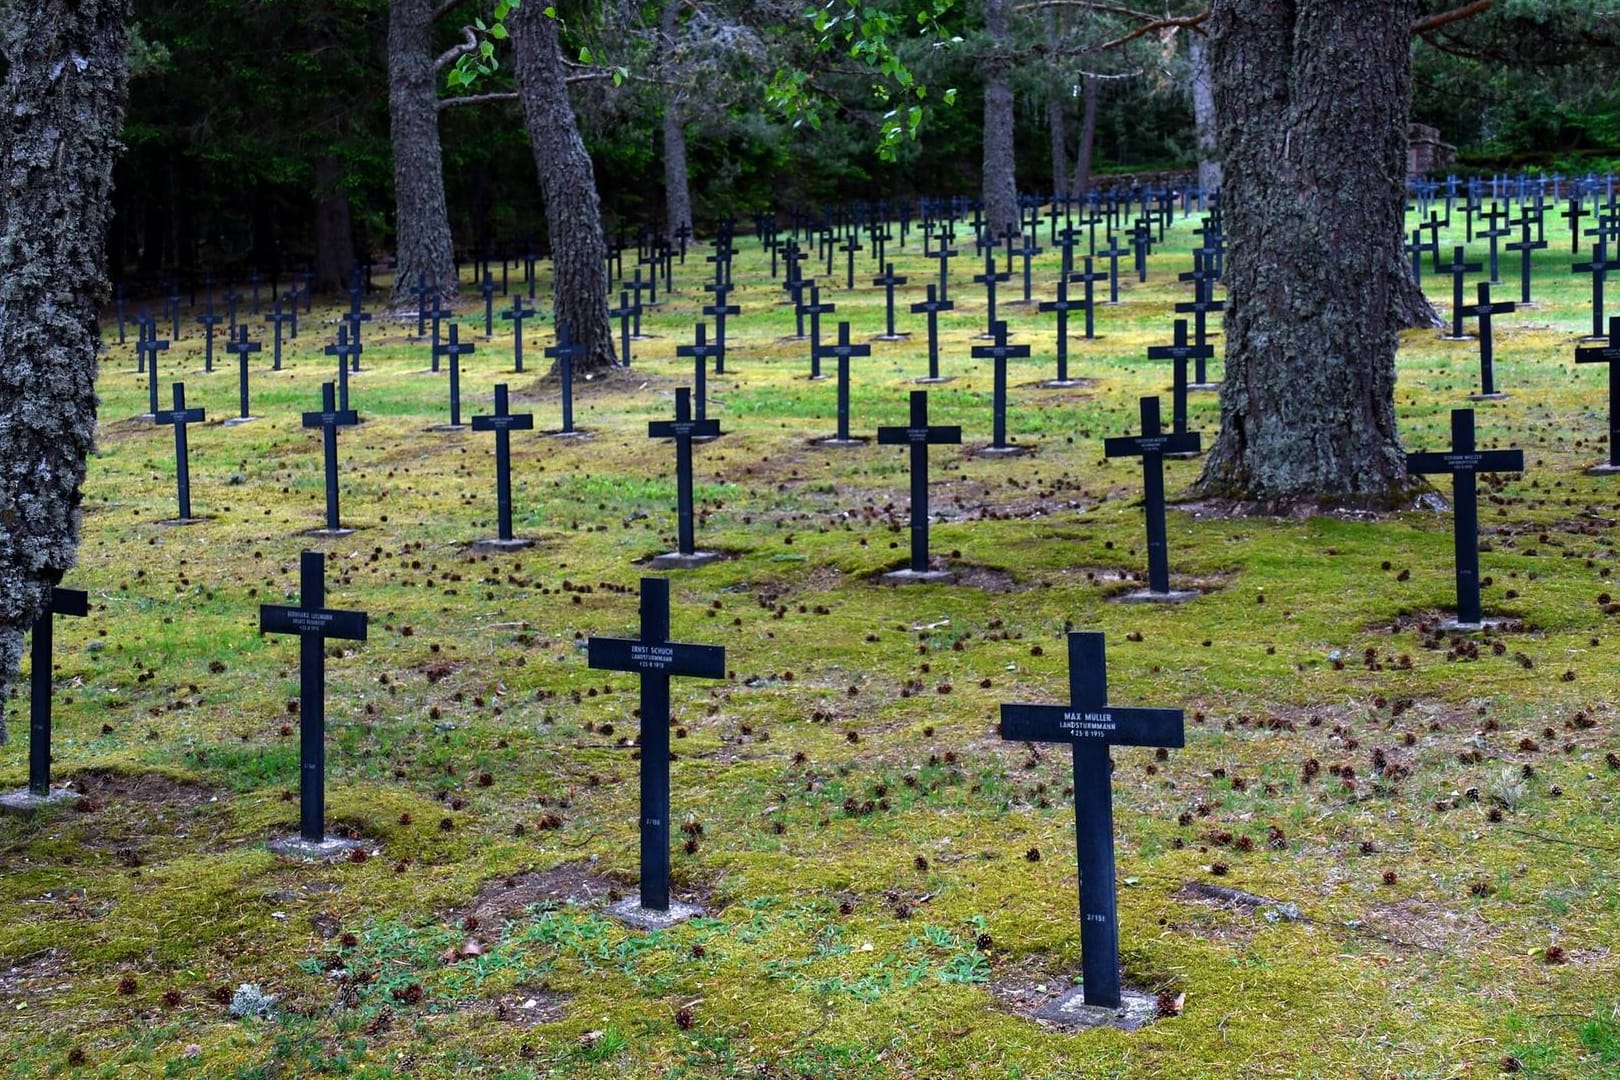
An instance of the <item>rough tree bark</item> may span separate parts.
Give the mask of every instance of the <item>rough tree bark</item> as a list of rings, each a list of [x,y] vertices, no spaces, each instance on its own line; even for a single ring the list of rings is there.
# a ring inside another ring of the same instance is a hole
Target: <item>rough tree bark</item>
[[[573,366],[577,374],[605,370],[617,365],[608,311],[608,280],[605,242],[592,164],[579,132],[567,90],[559,49],[558,24],[537,3],[524,3],[510,15],[509,29],[514,48],[514,69],[545,202],[554,273],[553,309],[556,322],[566,324],[574,341],[587,347],[587,354]]]
[[[1100,80],[1090,75],[1084,75],[1082,84],[1083,108],[1081,129],[1075,167],[1072,176],[1072,194],[1077,198],[1087,194],[1090,188],[1100,89]]]
[[[1052,179],[1054,196],[1063,196],[1069,194],[1067,101],[1071,93],[1071,81],[1060,71],[1054,73],[1049,80],[1046,108],[1051,157]],[[1048,40],[1057,41],[1062,38],[1057,10],[1048,10],[1046,24]]]
[[[455,297],[458,287],[445,191],[438,113],[437,67],[432,48],[435,0],[391,0],[389,7],[388,55],[390,123],[395,185],[396,273],[390,305],[416,307],[414,290],[423,279],[433,284],[447,302]]]
[[[108,298],[105,243],[110,212],[113,165],[122,148],[119,136],[128,95],[127,60],[130,0],[37,0],[1,5],[0,49],[7,65],[0,97],[0,332],[0,544],[0,743],[6,739],[4,704],[19,667],[25,635],[48,600],[50,589],[75,562],[80,522],[79,505],[96,423],[95,379],[100,341],[99,310]]]
[[[1404,501],[1411,490],[1396,427],[1394,402],[1397,305],[1407,277],[1402,248],[1407,117],[1411,93],[1409,38],[1416,0],[1214,0],[1209,26],[1215,112],[1224,163],[1224,200],[1228,238],[1225,379],[1221,392],[1221,430],[1196,486],[1200,493],[1284,510],[1323,505],[1386,507]]]
[[[1007,0],[984,0],[988,57],[984,65],[985,91],[983,131],[982,196],[984,219],[993,236],[999,236],[1008,228],[1018,229],[1021,223],[1016,186],[1014,132],[1014,96],[1007,77],[1011,66],[1007,52],[1010,48],[1007,24]]]
[[[666,221],[667,235],[672,244],[683,225],[689,232],[693,227],[689,183],[685,124],[686,118],[680,87],[669,87],[663,120],[663,144],[665,153]],[[673,50],[680,30],[679,17],[688,0],[666,0],[661,17],[661,49],[667,53]]]
[[[1188,55],[1190,71],[1189,88],[1193,106],[1199,162],[1198,173],[1200,190],[1207,195],[1221,189],[1222,170],[1218,156],[1218,140],[1215,121],[1215,108],[1211,81],[1208,48],[1202,33],[1188,30]]]
[[[1051,160],[1053,193],[1061,195],[1069,191],[1066,109],[1064,96],[1066,88],[1061,79],[1053,79],[1048,93],[1047,104],[1048,133],[1051,145]]]

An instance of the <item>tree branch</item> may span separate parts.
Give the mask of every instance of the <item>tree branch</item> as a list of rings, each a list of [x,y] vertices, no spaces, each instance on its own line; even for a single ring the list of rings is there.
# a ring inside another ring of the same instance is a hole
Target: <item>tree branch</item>
[[[1473,17],[1493,7],[1493,0],[1477,0],[1460,7],[1419,19],[1413,25],[1411,31],[1412,35],[1423,35],[1450,23]]]
[[[1135,19],[1141,22],[1156,22],[1161,17],[1152,13],[1140,11],[1116,4],[1101,2],[1097,0],[1036,0],[1038,1],[1018,5],[1013,9],[1019,11],[1031,11],[1059,7],[1078,7],[1109,14],[1119,15]]]
[[[493,92],[444,98],[438,100],[437,107],[441,111],[450,107],[499,102],[517,101],[520,97],[516,91]]]
[[[463,41],[449,48],[435,60],[435,72],[439,71],[459,60],[462,56],[475,52],[478,48],[478,43],[473,27],[465,26],[461,28],[464,35]]]
[[[1104,51],[1118,47],[1154,31],[1169,28],[1187,28],[1203,33],[1201,26],[1209,17],[1209,12],[1205,11],[1194,16],[1158,19],[1122,36],[1103,43],[1097,47],[1097,51]]]

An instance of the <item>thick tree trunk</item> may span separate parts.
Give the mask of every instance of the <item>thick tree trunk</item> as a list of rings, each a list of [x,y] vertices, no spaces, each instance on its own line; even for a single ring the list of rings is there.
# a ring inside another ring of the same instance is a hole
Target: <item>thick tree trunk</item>
[[[576,374],[609,369],[617,364],[608,314],[608,281],[605,243],[592,164],[578,131],[560,57],[557,24],[537,3],[526,3],[515,9],[509,21],[517,81],[545,201],[554,273],[554,319],[567,326],[574,341],[587,347],[587,355],[573,366]]]
[[[673,244],[683,225],[689,232],[693,226],[689,183],[685,126],[686,116],[679,87],[670,87],[666,102],[663,123],[663,142],[665,154],[666,220],[667,237]],[[674,49],[680,29],[679,18],[688,0],[666,0],[661,18],[662,50],[667,53]]]
[[[446,301],[453,299],[458,290],[445,190],[438,116],[435,59],[431,46],[435,0],[390,0],[388,42],[389,100],[396,206],[396,273],[390,305],[416,307],[415,289],[424,279],[434,285]]]
[[[1396,426],[1394,396],[1397,329],[1395,302],[1405,277],[1402,243],[1407,118],[1411,92],[1409,36],[1416,0],[1214,0],[1209,27],[1216,119],[1223,154],[1227,237],[1226,368],[1221,394],[1222,427],[1197,486],[1205,494],[1289,509],[1308,504],[1387,506],[1403,500],[1410,488]]]
[[[666,106],[663,122],[663,137],[665,154],[666,220],[667,236],[673,244],[684,225],[689,235],[693,226],[688,176],[687,149],[684,117],[680,104],[672,98]]]
[[[314,171],[316,205],[315,210],[315,263],[313,267],[312,290],[324,293],[334,292],[346,286],[349,273],[356,261],[351,213],[339,162],[335,156],[329,154],[317,159]]]
[[[1048,134],[1051,146],[1052,190],[1055,197],[1069,194],[1068,145],[1068,100],[1071,95],[1071,81],[1060,72],[1055,72],[1049,81],[1047,104]],[[1046,22],[1048,41],[1061,41],[1060,23],[1056,10],[1048,10]]]
[[[126,56],[130,10],[129,0],[36,0],[7,6],[0,43],[7,64],[0,100],[0,226],[0,502],[0,743],[6,739],[4,704],[19,667],[25,635],[48,601],[51,588],[75,562],[80,523],[79,504],[96,422],[95,380],[100,339],[99,312],[109,295],[105,266],[113,164],[122,148],[119,136],[128,95]]]
[[[1190,71],[1189,88],[1193,106],[1199,160],[1198,173],[1200,189],[1206,196],[1219,190],[1221,186],[1222,170],[1218,155],[1218,143],[1208,50],[1204,35],[1196,31],[1189,31],[1188,52]]]
[[[1055,79],[1049,90],[1047,102],[1048,133],[1051,145],[1052,190],[1056,195],[1069,191],[1067,134],[1065,88],[1061,79]]]
[[[985,87],[982,174],[984,219],[993,236],[999,236],[1009,227],[1017,229],[1021,223],[1016,184],[1014,133],[1014,98],[1008,79],[1010,64],[1006,54],[1010,47],[1007,28],[1007,0],[986,0],[986,30],[989,58],[985,64]]]
[[[1089,192],[1091,182],[1092,162],[1097,124],[1098,103],[1100,92],[1100,81],[1093,76],[1085,75],[1082,83],[1083,109],[1081,130],[1072,182],[1074,195],[1080,198]]]

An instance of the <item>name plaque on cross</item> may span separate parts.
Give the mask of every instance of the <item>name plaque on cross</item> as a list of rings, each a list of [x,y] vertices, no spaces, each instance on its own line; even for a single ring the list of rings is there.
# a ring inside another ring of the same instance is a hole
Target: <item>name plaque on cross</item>
[[[1119,968],[1112,798],[1112,771],[1108,747],[1115,745],[1179,748],[1185,745],[1183,710],[1110,706],[1107,701],[1105,645],[1103,633],[1074,631],[1068,634],[1070,701],[1067,705],[1002,704],[999,731],[1002,739],[1025,742],[1068,743],[1072,749],[1082,945],[1082,985],[1079,991],[1086,1006],[1117,1010],[1123,1001]],[[1048,1007],[1061,1014],[1061,1002]]]
[[[589,668],[630,672],[640,677],[640,855],[641,887],[639,903],[633,900],[620,911],[629,920],[652,926],[667,924],[675,914],[695,914],[695,908],[671,913],[669,877],[670,758],[669,745],[670,704],[668,683],[671,677],[725,678],[725,648],[669,642],[669,581],[665,578],[641,578],[639,639],[588,638],[587,659]],[[639,917],[641,912],[651,913],[649,919]]]

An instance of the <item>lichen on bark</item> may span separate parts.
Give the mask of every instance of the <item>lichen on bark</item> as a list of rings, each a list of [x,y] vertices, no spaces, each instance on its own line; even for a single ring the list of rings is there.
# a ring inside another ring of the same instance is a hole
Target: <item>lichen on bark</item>
[[[1394,400],[1398,330],[1410,322],[1409,283],[1401,244],[1405,199],[1405,137],[1411,92],[1409,34],[1416,3],[1407,0],[1215,0],[1209,23],[1215,114],[1224,158],[1223,199],[1228,240],[1225,374],[1221,394],[1221,430],[1196,487],[1201,495],[1291,509],[1302,505],[1386,507],[1405,501],[1412,491],[1397,433]]]
[[[4,705],[18,670],[26,634],[48,600],[50,588],[74,565],[79,533],[79,503],[96,424],[95,380],[100,340],[99,312],[108,295],[104,254],[114,163],[122,147],[119,138],[128,91],[127,58],[129,7],[127,0],[39,0],[0,5],[0,46],[7,64],[0,100],[0,314],[0,516],[0,743],[6,740]]]

